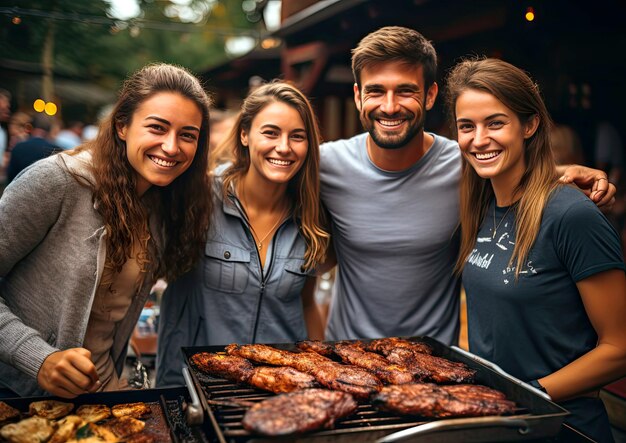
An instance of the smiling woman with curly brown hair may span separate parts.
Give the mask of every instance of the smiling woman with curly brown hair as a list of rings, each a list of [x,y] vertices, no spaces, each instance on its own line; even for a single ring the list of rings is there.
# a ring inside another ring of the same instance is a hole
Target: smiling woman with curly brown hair
[[[49,157],[32,165],[13,181],[0,201],[0,308],[0,385],[20,395],[40,395],[42,390],[63,397],[73,397],[84,392],[124,388],[120,377],[128,341],[152,285],[158,276],[173,279],[190,268],[199,255],[206,235],[211,209],[210,189],[207,177],[209,99],[198,80],[183,68],[157,63],[139,70],[125,82],[113,111],[102,125],[96,139],[73,151]]]

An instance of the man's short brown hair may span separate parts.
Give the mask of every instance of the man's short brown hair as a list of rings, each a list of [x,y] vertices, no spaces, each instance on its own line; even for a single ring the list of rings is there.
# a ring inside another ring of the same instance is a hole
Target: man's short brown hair
[[[437,56],[433,45],[421,34],[413,29],[396,26],[387,26],[369,34],[360,41],[356,48],[352,50],[352,69],[355,80],[360,89],[361,72],[363,67],[382,63],[396,61],[416,66],[422,66],[427,90],[435,81],[437,66]]]

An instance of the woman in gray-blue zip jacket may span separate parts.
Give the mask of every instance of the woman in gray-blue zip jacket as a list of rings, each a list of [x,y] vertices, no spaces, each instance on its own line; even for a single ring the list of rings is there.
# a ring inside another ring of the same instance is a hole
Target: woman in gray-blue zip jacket
[[[319,199],[319,132],[310,103],[298,89],[284,82],[275,81],[259,87],[245,99],[238,117],[225,145],[234,155],[233,163],[216,169],[213,175],[214,195],[214,211],[203,257],[193,270],[167,286],[161,305],[157,361],[157,386],[182,384],[183,357],[180,347],[187,346],[222,345],[230,343],[264,343],[291,342],[308,338],[322,338],[324,325],[312,297],[303,298],[301,294],[305,284],[315,284],[309,276],[317,263],[323,262],[330,237],[324,227]]]

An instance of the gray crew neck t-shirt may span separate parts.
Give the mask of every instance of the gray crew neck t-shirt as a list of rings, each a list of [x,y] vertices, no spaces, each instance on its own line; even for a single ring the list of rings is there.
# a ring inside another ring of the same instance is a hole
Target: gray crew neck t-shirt
[[[321,199],[332,216],[332,234],[339,267],[325,338],[332,340],[365,338],[427,335],[448,344],[457,343],[459,328],[459,283],[452,273],[458,253],[458,239],[455,233],[459,218],[459,186],[461,159],[457,143],[436,135],[433,145],[418,162],[406,170],[395,172],[381,170],[372,163],[366,149],[367,132],[350,139],[324,143],[321,148]]]

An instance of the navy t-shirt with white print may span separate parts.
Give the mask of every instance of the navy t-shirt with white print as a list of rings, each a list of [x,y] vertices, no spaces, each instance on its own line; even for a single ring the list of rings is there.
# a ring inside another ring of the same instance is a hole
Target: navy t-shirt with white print
[[[467,296],[469,348],[471,352],[495,363],[514,376],[525,381],[537,379],[554,372],[597,346],[597,335],[590,322],[576,286],[577,282],[597,273],[612,269],[625,269],[619,236],[593,202],[577,189],[562,186],[553,193],[544,211],[540,231],[516,282],[515,277],[515,262],[509,266],[516,235],[514,209],[496,207],[495,214],[496,236],[493,238],[494,222],[493,211],[495,202],[491,203],[478,234],[475,247],[465,263],[462,280]]]

